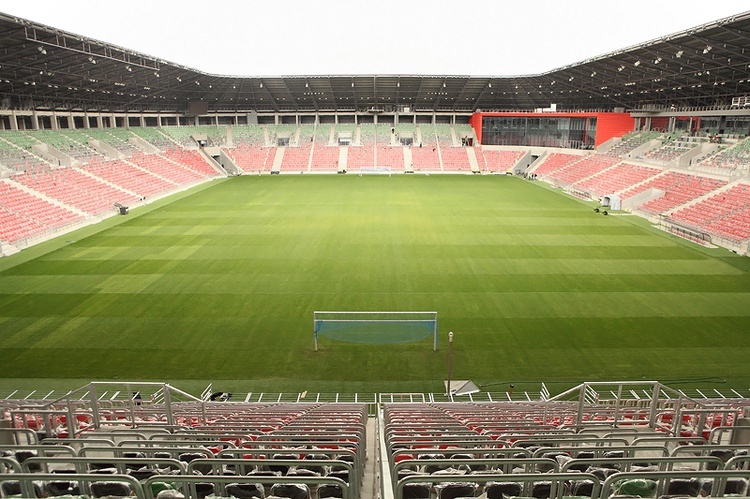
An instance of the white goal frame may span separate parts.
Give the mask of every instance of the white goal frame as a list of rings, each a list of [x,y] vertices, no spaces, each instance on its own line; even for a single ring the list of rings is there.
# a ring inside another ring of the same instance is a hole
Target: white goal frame
[[[318,349],[318,339],[319,321],[324,320],[330,321],[353,322],[407,322],[411,321],[418,322],[432,321],[433,327],[433,350],[437,351],[438,337],[438,316],[436,311],[314,311],[313,316],[313,326],[314,348],[316,352]],[[331,318],[321,319],[321,315],[329,315],[341,318]]]

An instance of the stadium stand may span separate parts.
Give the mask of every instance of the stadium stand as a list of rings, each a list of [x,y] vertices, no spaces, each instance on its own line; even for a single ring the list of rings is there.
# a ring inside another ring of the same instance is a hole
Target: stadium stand
[[[740,183],[725,191],[721,192],[675,212],[670,215],[672,219],[707,232],[717,236],[735,241],[747,240],[750,236],[750,186],[744,183]]]
[[[231,128],[232,138],[235,145],[246,144],[260,146],[265,146],[265,133],[263,128],[258,125],[249,125],[247,126],[234,126]]]
[[[379,145],[376,151],[377,157],[377,166],[391,169],[393,171],[404,171],[404,154],[403,147],[399,146]]]
[[[503,150],[489,149],[485,147],[480,147],[476,150],[480,151],[481,165],[480,164],[482,170],[492,172],[501,172],[510,171],[515,164],[519,161],[524,154],[524,151],[518,150]]]
[[[534,167],[532,173],[540,177],[546,177],[554,172],[582,159],[582,156],[564,153],[553,152],[548,154],[538,166]]]
[[[452,147],[441,142],[440,147],[443,171],[470,171],[471,169],[465,147]]]
[[[212,126],[170,126],[168,127],[161,127],[160,130],[185,147],[196,147],[196,142],[194,136],[207,136],[208,145],[221,146],[226,143],[226,127]]]
[[[142,198],[168,192],[176,187],[176,183],[164,179],[143,169],[137,167],[124,161],[120,160],[106,161],[98,160],[89,162],[84,168],[85,171],[117,186],[135,194]]]
[[[72,157],[81,162],[86,163],[101,157],[98,153],[87,145],[87,137],[78,132],[72,130],[60,131],[44,130],[34,131],[34,137],[40,141],[45,143],[59,151]]]
[[[719,149],[717,153],[701,161],[699,161],[695,169],[706,172],[711,172],[726,175],[746,175],[750,168],[750,139],[746,139],[739,142],[732,147]]]
[[[322,171],[337,171],[339,164],[340,148],[338,147],[326,145],[326,142],[316,140],[310,168],[311,170]]]
[[[237,165],[246,173],[270,171],[273,165],[277,150],[277,147],[263,147],[246,143],[242,143],[236,148],[223,149]]]
[[[173,147],[178,143],[156,128],[146,127],[135,127],[130,129],[133,134],[143,139],[158,148],[163,149]]]
[[[649,141],[659,138],[662,134],[660,132],[648,131],[641,132],[632,132],[625,135],[614,146],[607,150],[605,154],[614,157],[629,156],[632,151]]]
[[[572,162],[554,170],[547,174],[545,178],[552,179],[561,184],[568,185],[578,182],[588,177],[604,171],[620,161],[619,158],[614,158],[602,155],[594,154],[583,158],[578,161]]]
[[[281,167],[282,171],[308,171],[309,167],[312,148],[310,141],[304,141],[300,146],[284,147],[284,154]]]
[[[367,142],[359,146],[349,146],[347,156],[347,171],[356,171],[362,168],[371,168],[375,166],[375,159],[374,155],[375,147],[372,142]]]
[[[12,177],[15,181],[48,197],[54,199],[92,215],[101,215],[107,212],[112,212],[115,203],[129,205],[137,201],[136,197],[126,191],[118,189],[82,172],[75,168],[61,168],[47,171],[39,171],[33,174],[23,174]]]
[[[609,194],[615,193],[640,183],[660,173],[663,170],[624,162],[616,165],[609,169],[594,175],[584,180],[574,183],[573,187],[580,190],[590,192],[594,198]]]
[[[83,220],[82,216],[70,210],[54,204],[47,200],[31,194],[19,187],[13,185],[7,180],[1,180],[0,185],[0,209],[2,213],[0,228],[0,240],[14,243],[22,239],[39,236],[45,233]]]
[[[673,171],[668,171],[636,187],[625,192],[621,196],[624,200],[648,189],[657,189],[664,192],[664,195],[640,205],[637,209],[653,214],[663,213],[706,194],[712,190],[719,188],[727,184],[727,181]]]

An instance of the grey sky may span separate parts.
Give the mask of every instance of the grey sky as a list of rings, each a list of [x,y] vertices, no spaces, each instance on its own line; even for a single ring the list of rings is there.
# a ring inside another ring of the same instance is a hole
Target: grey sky
[[[94,0],[0,0],[0,11],[107,42],[210,73],[250,76],[365,74],[514,75],[539,73],[749,10],[748,0],[723,0],[717,3],[694,0],[519,0],[279,0],[129,0],[125,2]]]

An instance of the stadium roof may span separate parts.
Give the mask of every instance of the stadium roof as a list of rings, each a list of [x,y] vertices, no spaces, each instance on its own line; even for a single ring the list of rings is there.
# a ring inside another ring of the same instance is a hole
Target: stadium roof
[[[205,102],[211,111],[304,112],[331,112],[395,111],[407,107],[418,112],[465,112],[503,110],[530,110],[556,103],[559,110],[601,109],[688,108],[730,105],[733,97],[750,95],[750,11],[535,75],[507,76],[413,75],[251,76],[228,76],[208,73],[24,19],[0,13],[0,94],[3,108],[105,111],[186,111],[189,102]]]

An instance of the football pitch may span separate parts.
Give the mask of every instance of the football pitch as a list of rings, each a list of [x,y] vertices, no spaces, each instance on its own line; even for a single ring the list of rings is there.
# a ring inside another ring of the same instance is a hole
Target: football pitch
[[[590,205],[538,184],[506,176],[441,176],[267,175],[222,179],[0,260],[0,390],[21,386],[74,388],[90,381],[162,380],[189,389],[212,383],[226,390],[250,392],[442,392],[447,368],[447,333],[454,331],[452,378],[470,379],[487,390],[505,390],[509,382],[532,389],[542,381],[562,389],[587,380],[659,380],[676,387],[750,388],[750,260],[721,249],[704,249],[659,231],[639,217],[595,214]],[[433,352],[432,338],[410,343],[351,343],[321,337],[317,353],[313,347],[313,311],[438,311],[439,349]]]

